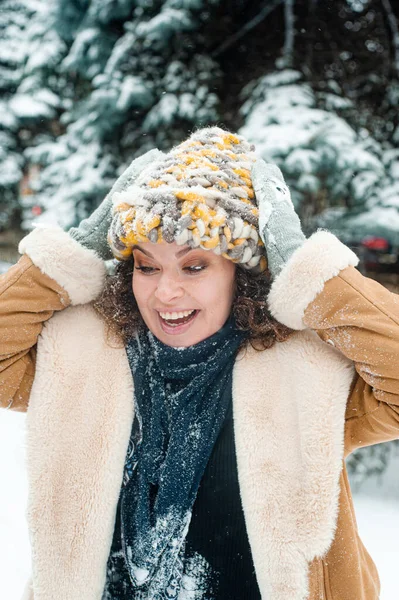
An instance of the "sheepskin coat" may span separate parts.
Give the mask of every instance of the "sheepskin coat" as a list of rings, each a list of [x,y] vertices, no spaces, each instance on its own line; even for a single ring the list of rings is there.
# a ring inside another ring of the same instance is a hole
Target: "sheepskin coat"
[[[380,586],[375,566],[358,536],[344,459],[355,448],[399,437],[399,298],[375,282],[362,276],[355,268],[358,258],[331,234],[320,230],[296,251],[273,284],[268,298],[270,311],[278,320],[297,331],[287,340],[259,353],[250,348],[239,353],[233,370],[233,414],[240,492],[256,575],[263,600],[378,600]],[[27,412],[27,464],[29,484],[28,519],[32,549],[32,576],[24,595],[24,600],[101,600],[125,458],[134,412],[134,391],[132,378],[123,343],[107,336],[106,326],[90,304],[102,290],[106,270],[100,259],[57,228],[35,230],[20,243],[20,262],[0,279],[0,402],[3,407]]]

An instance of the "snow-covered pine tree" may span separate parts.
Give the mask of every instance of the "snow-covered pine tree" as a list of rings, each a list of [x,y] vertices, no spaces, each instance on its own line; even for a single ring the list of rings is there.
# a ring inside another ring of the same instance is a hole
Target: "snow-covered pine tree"
[[[373,8],[377,0],[352,1],[339,0],[335,10],[321,4],[274,0],[262,7],[236,0],[229,2],[229,12],[222,0],[56,0],[52,4],[42,0],[5,0],[2,20],[7,33],[0,47],[0,53],[12,67],[12,85],[4,83],[8,124],[3,125],[4,142],[0,160],[7,177],[3,178],[8,204],[17,197],[16,186],[23,170],[34,197],[26,200],[40,205],[64,227],[80,221],[101,199],[118,173],[137,155],[154,146],[164,149],[185,137],[193,127],[215,122],[235,128],[244,120],[243,133],[257,140],[267,156],[279,162],[293,187],[293,194],[306,226],[311,225],[311,217],[327,209],[319,224],[352,224],[347,215],[383,224],[397,221],[397,157],[392,146],[381,146],[385,133],[374,139],[365,127],[360,127],[356,102],[350,99],[349,74],[360,62],[350,59],[351,52],[341,53],[330,41],[333,34],[338,41],[352,35],[352,45],[365,36],[376,36],[366,47],[369,62],[373,57],[371,43],[379,50],[378,41],[383,35],[381,19]],[[264,133],[291,141],[290,150],[265,150]],[[246,101],[240,112],[239,86],[260,71],[261,77],[245,88]],[[290,134],[290,115],[295,113],[302,135],[298,139]],[[252,125],[266,110],[265,120],[257,132]],[[356,90],[356,99],[365,97],[367,84]],[[348,235],[361,231],[359,220],[355,220]],[[300,64],[307,79],[289,66]],[[286,77],[294,77],[296,83],[283,84]],[[395,98],[394,85],[385,98]],[[283,110],[280,116],[274,102],[280,102]],[[15,48],[15,52],[1,52],[1,48]],[[314,53],[313,46],[322,49],[322,54]],[[293,90],[293,99],[282,97]],[[318,20],[324,28],[316,28]],[[342,153],[340,135],[344,140]]]
[[[376,234],[389,230],[399,246],[399,150],[376,141],[366,129],[356,132],[342,115],[353,109],[353,103],[344,97],[336,82],[328,81],[324,92],[315,92],[298,71],[284,69],[261,77],[258,81],[250,83],[243,91],[244,102],[240,111],[246,120],[240,132],[253,142],[264,159],[279,164],[291,188],[293,200],[308,234],[317,226],[325,226],[334,231],[346,241],[359,241],[373,230]]]
[[[18,187],[22,177],[23,159],[21,155],[21,149],[17,132],[19,128],[19,121],[14,112],[9,110],[8,100],[15,92],[23,77],[23,67],[26,61],[25,32],[31,18],[35,11],[33,6],[21,1],[4,0],[0,12],[0,112],[2,116],[0,123],[0,229],[7,226],[13,219],[18,208]]]
[[[0,86],[2,98],[0,105],[2,117],[0,121],[0,182],[2,202],[8,206],[1,212],[5,221],[9,221],[12,213],[18,207],[21,200],[20,187],[30,188],[27,182],[29,167],[24,151],[43,137],[54,136],[59,133],[58,116],[64,107],[62,95],[62,79],[56,75],[56,66],[65,50],[64,44],[53,29],[49,20],[50,8],[45,0],[6,0],[2,4],[0,12]]]
[[[53,3],[45,3],[47,13],[28,27],[28,38],[38,40],[37,46],[29,44],[30,50],[21,61],[23,76],[8,104],[11,114],[17,117],[18,100],[25,91],[29,91],[32,103],[26,102],[26,110],[31,112],[30,139],[23,154],[23,166],[28,173],[31,165],[39,165],[40,176],[33,183],[36,203],[44,208],[46,220],[54,220],[65,227],[77,222],[98,204],[115,178],[134,157],[155,146],[161,149],[181,140],[194,126],[202,126],[219,120],[218,98],[213,89],[220,73],[216,62],[198,50],[201,40],[199,32],[209,16],[202,0],[96,0],[86,1],[58,0]],[[53,46],[60,51],[45,62],[45,43],[51,34]],[[51,105],[47,113],[42,112],[45,99]],[[61,114],[54,120],[56,109]]]

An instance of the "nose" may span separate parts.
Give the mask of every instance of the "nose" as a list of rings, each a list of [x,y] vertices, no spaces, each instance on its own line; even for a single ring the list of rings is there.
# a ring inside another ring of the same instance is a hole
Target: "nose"
[[[163,304],[166,305],[172,303],[174,300],[182,298],[184,295],[184,290],[178,276],[174,276],[170,274],[163,273],[159,278],[157,287],[154,293],[155,297]]]

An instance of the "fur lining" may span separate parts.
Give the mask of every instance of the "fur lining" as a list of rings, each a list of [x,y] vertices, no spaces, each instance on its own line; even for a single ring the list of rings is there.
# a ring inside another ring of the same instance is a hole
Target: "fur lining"
[[[66,308],[46,322],[38,342],[36,371],[27,414],[27,465],[29,489],[27,516],[31,534],[33,587],[35,600],[100,600],[105,584],[106,566],[113,535],[117,504],[122,482],[124,462],[128,445],[133,417],[133,381],[124,346],[108,345],[107,330],[103,322],[90,305]],[[32,600],[27,586],[25,598]]]
[[[273,600],[306,600],[308,596],[308,563],[327,552],[334,538],[339,507],[340,477],[344,455],[344,431],[346,402],[355,371],[353,363],[334,348],[324,343],[312,330],[296,333],[283,343],[277,344],[263,353],[248,349],[242,360],[237,360],[233,374],[233,408],[238,472],[242,502],[255,569],[262,598]]]
[[[95,252],[82,246],[59,227],[38,227],[21,240],[19,247],[19,253],[28,255],[36,266],[44,273],[56,281],[69,295],[72,305],[84,304],[93,301],[101,292],[104,282],[106,271],[104,263]]]
[[[320,229],[310,237],[301,247],[296,250],[273,283],[268,297],[268,301],[271,314],[280,322],[293,329],[302,330],[307,328],[303,321],[304,314],[308,306],[323,289],[325,283],[336,275],[342,270],[349,266],[357,266],[359,260],[355,253],[342,243],[331,233]]]

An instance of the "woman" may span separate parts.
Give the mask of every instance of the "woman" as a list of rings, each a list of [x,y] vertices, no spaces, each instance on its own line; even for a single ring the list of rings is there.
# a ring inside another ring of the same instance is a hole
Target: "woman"
[[[200,130],[166,156],[155,150],[134,161],[93,216],[68,233],[55,228],[33,230],[20,244],[21,261],[1,279],[1,405],[27,412],[27,461],[30,488],[28,514],[32,548],[32,579],[24,598],[47,600],[189,599],[194,600],[378,600],[379,584],[376,568],[358,536],[344,459],[355,448],[399,437],[398,297],[356,271],[357,256],[328,232],[319,231],[306,241],[279,168],[257,159],[246,140],[215,127]],[[103,259],[110,258],[110,251],[121,263],[106,281]]]

